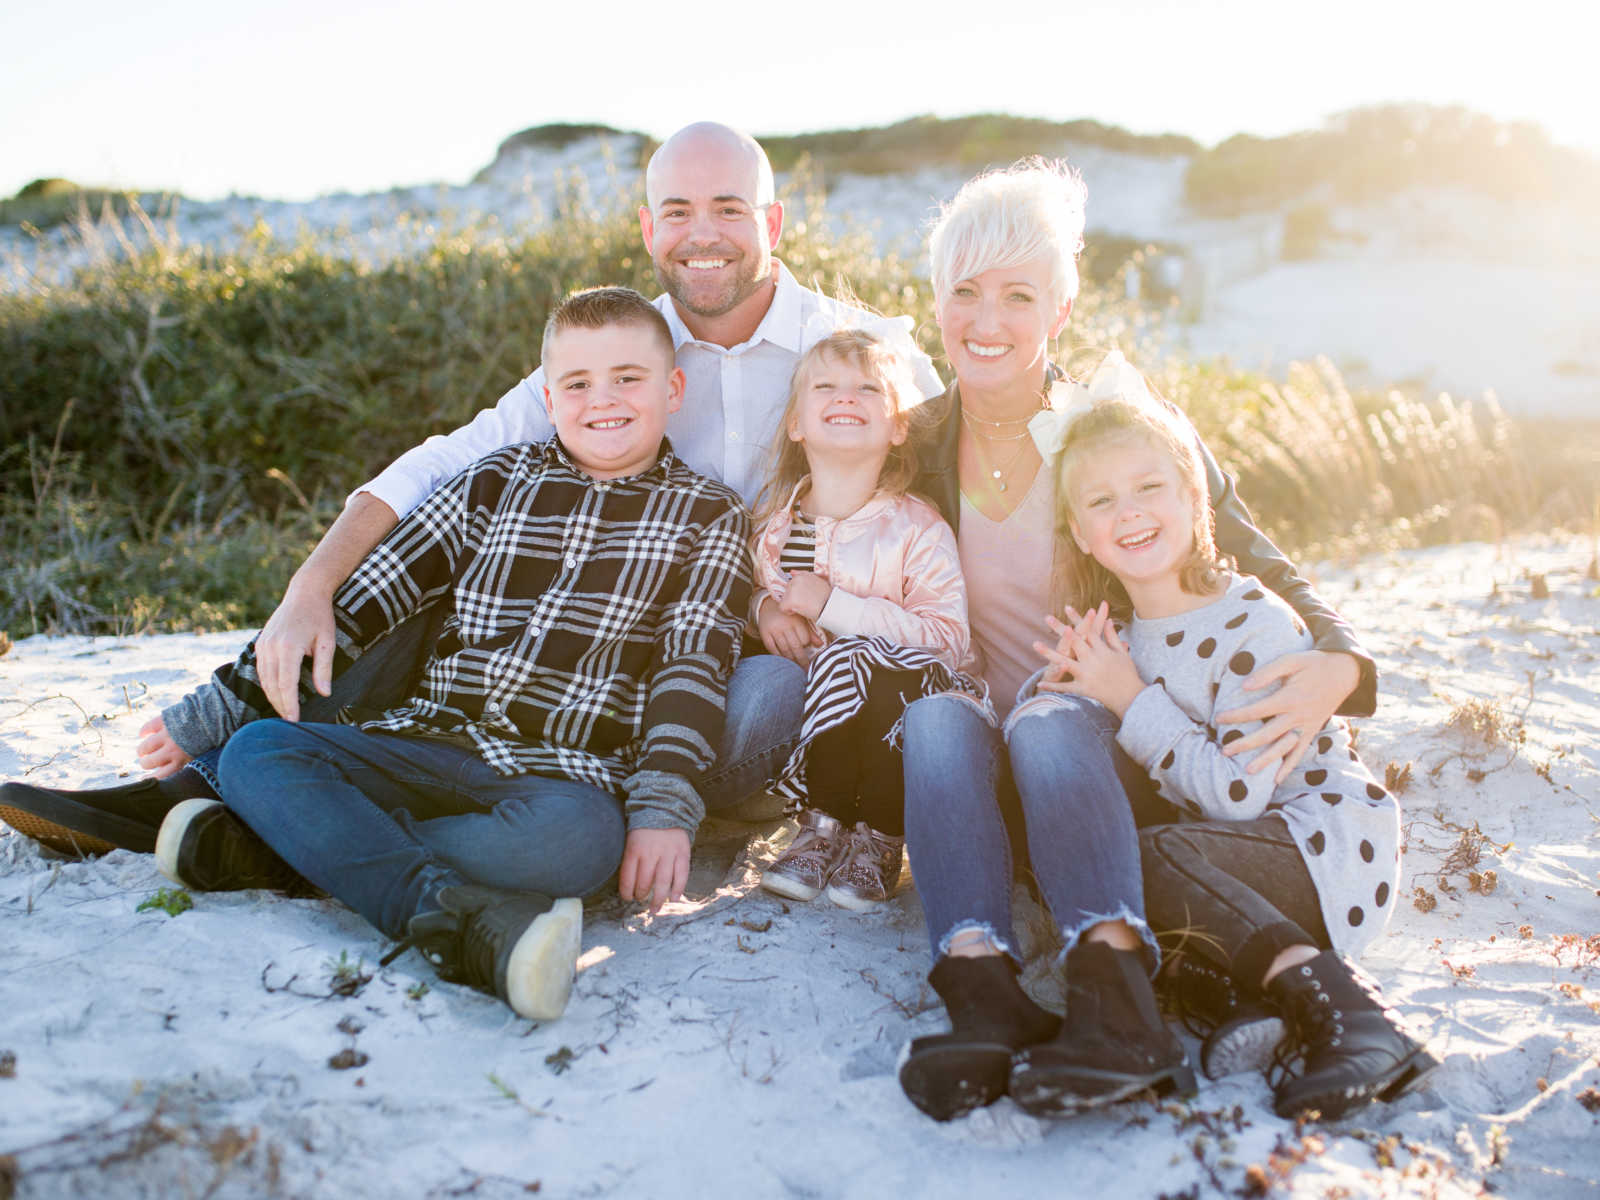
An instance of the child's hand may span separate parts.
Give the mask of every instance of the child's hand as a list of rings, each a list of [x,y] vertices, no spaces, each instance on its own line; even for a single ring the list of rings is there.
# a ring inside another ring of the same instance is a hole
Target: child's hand
[[[136,750],[139,765],[152,773],[155,778],[164,779],[174,774],[189,762],[191,758],[172,739],[166,728],[163,718],[158,715],[142,727],[139,732],[143,737]]]
[[[777,601],[770,596],[763,599],[758,616],[758,632],[764,646],[771,653],[783,656],[804,667],[809,662],[811,647],[823,645],[823,639],[811,621],[800,615],[782,611]]]
[[[651,913],[657,913],[665,902],[678,900],[687,881],[691,844],[689,834],[681,829],[636,829],[628,833],[619,874],[618,891],[621,898],[649,904]]]
[[[1080,619],[1075,627],[1063,627],[1057,650],[1040,643],[1035,644],[1051,663],[1051,669],[1071,677],[1058,681],[1042,680],[1039,690],[1081,695],[1105,704],[1120,720],[1134,699],[1145,686],[1110,618],[1107,605],[1102,604],[1097,610]],[[1068,652],[1064,656],[1058,648],[1065,642]]]
[[[779,605],[783,612],[802,616],[812,621],[818,620],[832,590],[832,585],[813,572],[797,571],[791,576],[788,587]]]

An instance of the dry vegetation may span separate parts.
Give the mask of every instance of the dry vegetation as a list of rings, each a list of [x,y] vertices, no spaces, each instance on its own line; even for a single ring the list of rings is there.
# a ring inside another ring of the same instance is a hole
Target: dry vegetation
[[[536,365],[538,332],[551,305],[570,288],[609,281],[656,291],[630,210],[602,211],[575,194],[550,228],[513,235],[492,219],[445,228],[416,223],[414,249],[373,265],[313,239],[284,244],[260,230],[235,252],[188,247],[137,208],[78,231],[86,244],[110,247],[69,283],[0,295],[0,630],[101,632],[241,626],[265,619],[290,573],[334,515],[347,492],[421,438],[461,424]],[[1596,510],[1595,439],[1520,428],[1496,408],[1398,394],[1353,394],[1328,363],[1297,367],[1285,384],[1214,365],[1170,362],[1158,376],[1163,390],[1187,410],[1266,526],[1291,548],[1490,536],[1532,524],[1589,522]],[[929,352],[939,353],[928,294],[911,261],[879,255],[865,235],[820,233],[818,196],[793,197],[784,257],[799,277],[832,291],[844,284],[876,309],[913,313]],[[1122,345],[1137,360],[1150,315],[1128,307],[1115,280],[1081,297],[1070,333],[1076,346]],[[146,237],[119,241],[120,221],[142,221]]]

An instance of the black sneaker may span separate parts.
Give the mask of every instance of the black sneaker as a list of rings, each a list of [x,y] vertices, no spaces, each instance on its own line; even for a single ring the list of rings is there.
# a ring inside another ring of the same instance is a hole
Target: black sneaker
[[[1246,1071],[1267,1069],[1284,1034],[1284,1023],[1275,1005],[1264,994],[1244,994],[1228,972],[1199,955],[1185,953],[1173,956],[1157,978],[1156,989],[1159,998],[1191,1034],[1203,1040],[1200,1061],[1205,1076],[1215,1079]]]
[[[516,892],[476,885],[443,887],[408,921],[406,937],[379,962],[385,966],[409,948],[416,948],[434,967],[443,981],[462,983],[500,998],[519,1015],[532,1020],[552,1020],[562,1015],[570,997],[581,942],[582,902],[575,898],[553,899],[540,893]]]
[[[60,853],[75,855],[100,855],[120,847],[147,854],[154,849],[157,833],[166,814],[184,798],[215,795],[196,772],[184,771],[166,781],[146,778],[108,788],[72,790],[47,788],[13,781],[0,786],[0,822]]]
[[[195,798],[177,803],[162,822],[154,850],[158,867],[166,877],[183,886],[200,891],[225,891],[261,888],[303,894],[313,889],[302,877],[220,801]]]

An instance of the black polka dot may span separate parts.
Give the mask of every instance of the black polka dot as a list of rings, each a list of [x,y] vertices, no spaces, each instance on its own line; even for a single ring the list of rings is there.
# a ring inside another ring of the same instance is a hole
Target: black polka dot
[[[1366,788],[1368,796],[1374,800],[1382,800],[1387,794],[1383,788],[1375,783],[1369,783]]]
[[[1243,802],[1248,796],[1248,786],[1241,780],[1233,780],[1229,786],[1228,793],[1231,800],[1235,802]]]
[[[1183,631],[1177,631],[1166,636],[1166,644],[1170,647],[1177,647],[1183,640],[1185,635]]]
[[[1172,766],[1175,760],[1175,751],[1169,750],[1159,764],[1159,769],[1166,770]]]
[[[1347,751],[1350,761],[1359,761],[1358,756],[1352,747]]]
[[[1374,897],[1376,905],[1381,908],[1387,904],[1390,893],[1390,886],[1386,881],[1378,885]]]
[[[1221,739],[1221,744],[1225,746],[1246,736],[1241,729],[1233,728],[1224,733]]]
[[[1312,786],[1316,786],[1321,784],[1326,780],[1328,773],[1325,769],[1317,768],[1306,772],[1305,779],[1306,783]]]
[[[1215,743],[1218,739],[1218,734],[1216,728],[1212,725],[1208,723],[1205,727],[1208,741]]]
[[[1360,844],[1359,848],[1359,852],[1364,862],[1370,863],[1374,860],[1375,854],[1375,849],[1370,841],[1363,839]]]
[[[1225,628],[1229,630],[1238,629],[1247,619],[1247,613],[1242,612],[1237,615],[1225,623]]]
[[[1359,926],[1363,923],[1365,916],[1363,909],[1359,906],[1355,906],[1350,909],[1347,917],[1349,924],[1353,927]]]
[[[1154,686],[1164,686],[1166,682],[1163,676],[1157,676],[1154,682]]]
[[[1326,754],[1332,749],[1333,741],[1331,737],[1325,735],[1318,739],[1317,747],[1319,754]]]
[[[1247,675],[1254,669],[1255,659],[1249,651],[1240,651],[1229,661],[1229,669],[1237,675],[1243,676]]]
[[[1200,805],[1190,798],[1185,798],[1183,802],[1185,809],[1194,816],[1203,816],[1204,812]]]
[[[1203,659],[1209,658],[1216,649],[1216,639],[1208,637],[1199,644],[1196,649],[1198,656]]]
[[[1324,853],[1326,841],[1324,833],[1319,830],[1310,837],[1307,841],[1307,849],[1314,855],[1319,856]]]
[[[1330,806],[1336,806],[1342,801],[1343,797],[1340,793],[1334,792],[1325,792],[1321,794],[1321,799]]]
[[[1260,588],[1254,588],[1244,594],[1242,598],[1248,601],[1256,601],[1265,598],[1265,594]]]

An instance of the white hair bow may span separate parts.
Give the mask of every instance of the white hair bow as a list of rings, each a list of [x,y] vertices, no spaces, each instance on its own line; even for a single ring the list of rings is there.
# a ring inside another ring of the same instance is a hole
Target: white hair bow
[[[818,343],[835,334],[852,330],[858,330],[875,338],[886,345],[912,367],[916,364],[919,351],[911,335],[914,325],[913,318],[908,315],[893,317],[881,317],[863,313],[851,313],[835,316],[819,310],[809,318],[801,332],[801,354],[805,353]]]
[[[1069,378],[1059,379],[1052,383],[1046,398],[1046,407],[1030,419],[1027,427],[1041,455],[1048,460],[1058,455],[1074,422],[1100,403],[1120,398],[1134,403],[1153,404],[1153,399],[1140,372],[1129,363],[1119,350],[1112,350],[1106,355],[1086,384]]]

